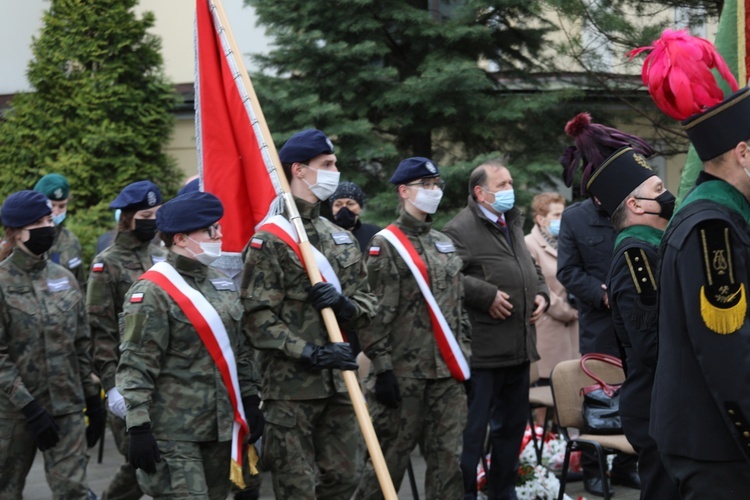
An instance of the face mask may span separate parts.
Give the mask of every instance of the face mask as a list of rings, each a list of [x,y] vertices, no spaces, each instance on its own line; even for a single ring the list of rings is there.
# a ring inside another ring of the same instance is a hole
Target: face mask
[[[428,214],[434,214],[437,210],[443,194],[443,191],[439,189],[435,189],[427,190],[419,187],[414,201],[409,200],[414,207]]]
[[[28,241],[23,243],[26,248],[33,254],[38,256],[43,254],[51,248],[55,239],[56,232],[54,227],[49,226],[47,227],[42,227],[31,229],[29,229],[30,236]]]
[[[669,220],[673,214],[676,200],[673,194],[670,191],[666,190],[664,192],[655,198],[635,198],[640,200],[655,201],[659,204],[661,209],[659,213],[649,212],[644,212],[648,214],[657,215],[666,220]]]
[[[145,243],[151,241],[155,237],[157,230],[156,223],[155,219],[135,219],[135,227],[133,232],[136,238],[140,241]]]
[[[65,220],[66,216],[66,211],[64,211],[56,215],[54,213],[52,216],[52,220],[55,226],[58,226]]]
[[[317,172],[317,179],[316,183],[312,185],[303,179],[302,179],[316,197],[321,201],[327,200],[336,190],[339,183],[340,173],[317,169],[308,166],[308,168]]]
[[[337,213],[334,218],[337,225],[345,229],[353,228],[356,222],[357,214],[355,214],[346,207],[342,207]]]
[[[499,191],[494,193],[487,191],[493,194],[496,200],[490,206],[499,213],[504,213],[513,208],[515,200],[514,193],[514,189]]]
[[[192,242],[197,243],[204,253],[197,254],[188,248],[186,248],[193,256],[196,260],[205,265],[208,266],[222,255],[222,245],[221,241],[217,242],[198,242],[188,237]]]
[[[551,220],[548,229],[549,233],[556,238],[559,234],[561,224],[561,220],[559,219],[557,220]]]

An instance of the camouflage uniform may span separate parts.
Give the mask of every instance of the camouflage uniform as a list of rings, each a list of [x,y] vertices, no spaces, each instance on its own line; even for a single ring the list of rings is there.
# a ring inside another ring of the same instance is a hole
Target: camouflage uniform
[[[68,269],[75,277],[84,295],[86,290],[86,284],[85,267],[83,263],[82,247],[78,237],[62,225],[55,227],[57,235],[53,245],[48,252],[49,258],[52,262],[59,264]]]
[[[270,233],[260,231],[253,238],[246,252],[241,291],[245,312],[245,331],[255,348],[259,349],[263,376],[262,391],[266,423],[261,460],[265,469],[272,472],[276,498],[311,499],[315,498],[348,499],[357,486],[361,456],[362,440],[342,376],[338,370],[305,368],[298,360],[307,341],[320,346],[328,342],[328,335],[319,312],[307,302],[310,281],[296,254],[286,243]],[[295,198],[309,241],[328,259],[341,284],[342,292],[358,309],[350,324],[341,324],[342,329],[359,329],[369,324],[375,310],[375,299],[369,291],[364,263],[356,240],[352,235],[320,216],[320,203],[313,204]]]
[[[155,263],[166,259],[166,251],[148,242],[141,242],[129,231],[118,233],[115,243],[96,257],[90,273],[87,294],[87,305],[89,322],[94,342],[94,364],[105,392],[115,387],[115,374],[119,357],[119,344],[118,317],[122,311],[126,293],[133,283],[148,269]],[[143,494],[138,486],[135,471],[126,460],[122,465],[103,494],[103,499],[116,500],[129,500],[141,498]],[[110,412],[109,421],[118,449],[127,458],[128,442],[124,421]]]
[[[437,345],[426,301],[404,260],[383,236],[376,235],[372,240],[367,265],[369,282],[378,300],[378,313],[371,326],[360,333],[363,350],[372,361],[372,369],[366,382],[366,396],[374,426],[395,486],[401,483],[411,452],[417,443],[421,443],[427,464],[425,489],[427,499],[456,499],[464,497],[460,462],[462,436],[467,414],[466,395],[462,384],[452,377]],[[463,306],[463,286],[460,271],[462,263],[451,240],[437,231],[431,229],[431,221],[422,222],[403,211],[395,223],[409,239],[425,263],[428,270],[431,290],[467,361],[470,357],[470,324]],[[392,369],[399,385],[402,400],[396,409],[389,408],[377,401],[374,390],[376,375]],[[354,498],[383,498],[371,462],[369,460]]]
[[[138,281],[127,294],[123,312],[124,330],[116,376],[117,388],[125,399],[128,408],[127,423],[128,428],[150,424],[161,454],[161,462],[156,465],[156,474],[147,474],[142,469],[137,471],[138,482],[145,493],[157,498],[227,498],[230,485],[229,477],[233,420],[233,408],[220,373],[194,327],[179,307],[161,287],[149,281]],[[182,276],[190,286],[201,292],[221,316],[235,353],[239,383],[243,398],[258,394],[258,376],[254,368],[252,353],[241,331],[242,306],[235,288],[225,275],[194,260],[170,252],[168,261]],[[130,299],[134,293],[143,293],[142,300]]]
[[[45,260],[40,260],[17,248],[0,266],[0,396],[0,499],[20,498],[37,449],[35,437],[26,424],[21,409],[34,399],[53,416],[58,426],[60,439],[57,445],[43,453],[48,484],[55,498],[85,498],[87,493],[86,466],[88,460],[83,412],[86,397],[96,396],[100,389],[93,381],[90,355],[91,343],[81,291],[72,274],[61,266]]]

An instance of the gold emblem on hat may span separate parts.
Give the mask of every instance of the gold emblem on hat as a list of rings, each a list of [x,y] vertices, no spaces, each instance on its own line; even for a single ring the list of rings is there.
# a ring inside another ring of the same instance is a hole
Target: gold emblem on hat
[[[644,157],[636,153],[633,153],[633,160],[638,164],[644,168],[651,171],[653,170],[649,164],[647,162]]]

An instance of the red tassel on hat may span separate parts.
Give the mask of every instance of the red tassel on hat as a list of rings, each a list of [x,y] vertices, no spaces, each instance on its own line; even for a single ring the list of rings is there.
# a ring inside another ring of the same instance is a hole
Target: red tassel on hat
[[[642,52],[650,51],[644,62],[642,70],[642,79],[657,106],[666,114],[678,120],[683,120],[721,102],[724,98],[724,94],[717,82],[711,70],[716,68],[734,92],[740,90],[737,81],[724,60],[711,43],[703,38],[693,36],[683,29],[678,31],[667,29],[651,46],[636,48],[627,54],[631,60]]]

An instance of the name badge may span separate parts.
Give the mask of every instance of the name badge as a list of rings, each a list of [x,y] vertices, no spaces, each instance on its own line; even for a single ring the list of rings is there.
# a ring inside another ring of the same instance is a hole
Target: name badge
[[[435,242],[436,249],[441,253],[454,253],[456,250],[454,244],[449,242]]]
[[[216,289],[220,291],[225,290],[235,291],[235,286],[233,280],[225,278],[217,278],[209,280]]]
[[[335,233],[331,233],[332,238],[337,245],[349,244],[354,243],[350,236],[348,232],[337,232]]]
[[[58,292],[66,290],[71,289],[71,285],[67,277],[56,279],[47,279],[47,289],[51,292]]]
[[[152,258],[152,262],[155,264],[161,262],[166,261],[166,257],[162,257],[153,255]]]
[[[67,266],[69,269],[73,269],[81,265],[82,263],[82,259],[78,256],[73,258],[68,261]]]

